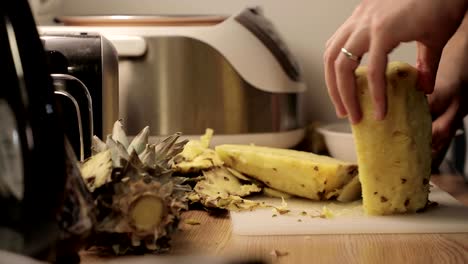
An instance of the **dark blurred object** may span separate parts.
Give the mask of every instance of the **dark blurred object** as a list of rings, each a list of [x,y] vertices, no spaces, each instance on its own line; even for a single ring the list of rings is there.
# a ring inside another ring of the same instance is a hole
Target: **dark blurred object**
[[[65,202],[61,212],[58,217],[58,220],[61,231],[59,242],[56,249],[57,253],[56,263],[61,263],[68,264],[79,263],[80,259],[78,253],[86,245],[86,240],[91,233],[96,222],[94,202],[83,181],[78,164],[70,144],[66,141],[65,148],[68,158],[66,164],[67,174],[68,176],[65,190],[66,194]]]
[[[87,191],[84,187],[75,155],[66,141],[62,123],[62,116],[51,77],[47,65],[47,60],[33,18],[26,0],[0,1],[0,70],[2,77],[0,92],[0,207],[3,211],[0,215],[0,250],[8,252],[12,255],[58,263],[68,263],[79,262],[78,251],[87,235],[93,228],[92,206],[89,202]],[[1,263],[15,263],[1,257]]]
[[[64,150],[64,133],[60,125],[54,95],[54,88],[47,68],[45,54],[37,32],[34,20],[26,0],[17,0],[13,1],[0,1],[0,70],[2,77],[0,92],[0,207],[3,211],[0,215],[0,249],[52,262],[55,258],[55,247],[60,235],[60,229],[57,222],[57,216],[60,212],[65,197],[64,193],[66,180],[66,158]]]

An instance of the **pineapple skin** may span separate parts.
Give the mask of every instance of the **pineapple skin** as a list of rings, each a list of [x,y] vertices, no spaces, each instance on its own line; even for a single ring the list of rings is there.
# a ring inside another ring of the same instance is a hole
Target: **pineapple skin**
[[[388,64],[386,72],[387,86],[387,116],[383,121],[374,120],[374,109],[367,81],[367,67],[359,67],[356,71],[356,87],[363,115],[362,122],[352,126],[357,152],[359,169],[359,177],[362,187],[363,205],[366,213],[370,215],[382,215],[411,212],[415,212],[425,207],[428,201],[429,183],[431,172],[431,117],[427,100],[423,92],[417,90],[417,70],[408,64],[400,62],[393,62]]]
[[[332,158],[299,151],[284,149],[244,145],[220,145],[215,148],[216,152],[226,165],[264,183],[268,187],[290,194],[314,200],[322,200],[331,198],[328,194],[341,188],[357,176],[357,165],[336,160]]]

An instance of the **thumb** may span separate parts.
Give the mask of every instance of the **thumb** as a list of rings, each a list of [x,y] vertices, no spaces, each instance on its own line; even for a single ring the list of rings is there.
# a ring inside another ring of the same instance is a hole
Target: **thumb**
[[[429,47],[422,43],[418,42],[417,45],[417,61],[416,66],[418,70],[419,74],[418,82],[419,88],[427,94],[432,93],[434,89],[436,76],[439,63],[443,48],[444,47],[437,48]]]

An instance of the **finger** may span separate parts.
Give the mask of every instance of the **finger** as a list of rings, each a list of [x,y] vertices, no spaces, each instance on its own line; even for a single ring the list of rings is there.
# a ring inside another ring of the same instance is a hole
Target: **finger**
[[[346,20],[335,32],[326,42],[325,47],[328,48],[333,42],[336,36],[341,35],[339,34],[343,32],[347,29],[353,26],[350,24],[355,22],[357,17],[362,13],[363,8],[363,4],[361,3],[358,5],[357,5],[352,14]]]
[[[448,129],[447,131],[441,123],[434,122],[432,129],[433,133],[432,146],[431,154],[432,162],[432,170],[437,170],[444,158],[447,150],[455,133],[453,130],[453,135]]]
[[[445,109],[446,108],[442,108],[442,106],[440,98],[435,94],[434,95],[435,91],[434,93],[430,94],[427,98],[429,106],[430,112],[432,114],[433,118],[437,117],[441,115]]]
[[[336,80],[335,65],[335,61],[339,54],[341,49],[346,42],[354,28],[354,23],[349,23],[346,28],[343,28],[339,34],[335,37],[333,41],[330,45],[325,52],[324,57],[325,78],[329,95],[335,107],[336,113],[338,117],[344,117],[348,114],[344,106],[337,88]]]
[[[432,124],[432,156],[434,160],[441,156],[446,148],[450,143],[455,133],[457,125],[456,122],[457,113],[459,108],[459,103],[456,101],[452,101],[452,102],[444,113],[437,118]]]
[[[365,8],[365,1],[358,4],[351,15],[330,38],[326,43],[326,49],[324,55],[324,60],[325,76],[328,92],[331,99],[334,105],[337,116],[341,117],[345,117],[347,113],[337,89],[336,82],[336,76],[334,66],[335,61],[341,49],[348,38],[352,31],[355,26],[356,21]]]
[[[418,80],[419,88],[423,91],[428,94],[433,92],[435,84],[436,76],[439,63],[442,53],[443,47],[429,47],[419,42],[417,44],[417,62],[416,66],[419,72],[419,76]]]
[[[451,94],[447,93],[447,91],[452,91],[457,89],[456,86],[455,80],[448,80],[441,77],[438,73],[434,90],[428,97],[428,102],[431,114],[437,117],[444,113],[452,102],[451,98]]]
[[[370,95],[371,94],[374,107],[374,115],[376,120],[382,120],[385,118],[387,111],[386,82],[385,74],[388,60],[387,54],[397,46],[384,36],[387,31],[382,29],[382,27],[378,27],[379,32],[373,30],[370,43],[369,54],[368,78]]]
[[[359,64],[360,63],[349,58],[344,54],[341,51],[335,63],[335,67],[337,86],[339,92],[343,103],[349,116],[352,125],[360,122],[362,115],[356,90],[355,75],[355,71]],[[369,28],[364,24],[353,32],[343,47],[354,55],[360,57],[369,49]]]

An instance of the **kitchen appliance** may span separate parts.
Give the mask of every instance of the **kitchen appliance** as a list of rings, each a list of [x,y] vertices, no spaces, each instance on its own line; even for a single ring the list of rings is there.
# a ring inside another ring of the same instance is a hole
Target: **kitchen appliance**
[[[61,111],[65,117],[63,120],[63,126],[67,137],[79,160],[82,162],[87,158],[91,156],[92,139],[94,134],[93,123],[93,112],[92,99],[88,88],[78,79],[70,75],[64,74],[52,74],[53,81],[55,89],[55,94],[61,107]]]
[[[414,214],[404,214],[388,216],[365,216],[362,206],[362,200],[349,203],[341,203],[334,201],[317,202],[298,198],[290,198],[286,199],[290,212],[283,215],[276,213],[269,208],[240,212],[231,211],[232,231],[234,235],[306,235],[329,234],[404,234],[417,233],[421,234],[446,233],[468,233],[468,208],[442,189],[434,186],[429,195],[429,200],[439,204],[429,208],[425,211]],[[282,200],[278,198],[258,197],[253,199],[280,207]],[[324,208],[329,212],[329,218],[323,216]]]
[[[119,56],[119,117],[124,119],[129,134],[134,135],[148,124],[154,137],[166,135],[179,131],[188,137],[202,135],[206,128],[212,128],[216,131],[212,143],[216,145],[222,143],[250,143],[278,147],[294,147],[304,136],[303,116],[299,106],[300,97],[306,88],[297,62],[270,21],[264,16],[259,8],[248,8],[231,16],[198,15],[194,16],[103,16],[63,17],[57,19],[65,25],[50,27],[40,27],[41,32],[98,32],[110,40],[116,48]]]
[[[0,1],[0,70],[2,77],[0,92],[0,207],[3,211],[0,215],[0,249],[43,259],[54,254],[54,247],[59,238],[60,231],[57,222],[57,217],[64,200],[66,177],[66,157],[63,131],[59,124],[59,118],[54,100],[53,86],[47,69],[45,56],[27,0]]]
[[[118,118],[118,58],[114,46],[104,37],[95,33],[49,33],[41,35],[48,58],[49,68],[54,80],[54,84],[59,91],[55,92],[64,104],[65,126],[68,136],[77,155],[82,159],[91,156],[91,144],[93,135],[104,138],[111,133],[113,124]]]

